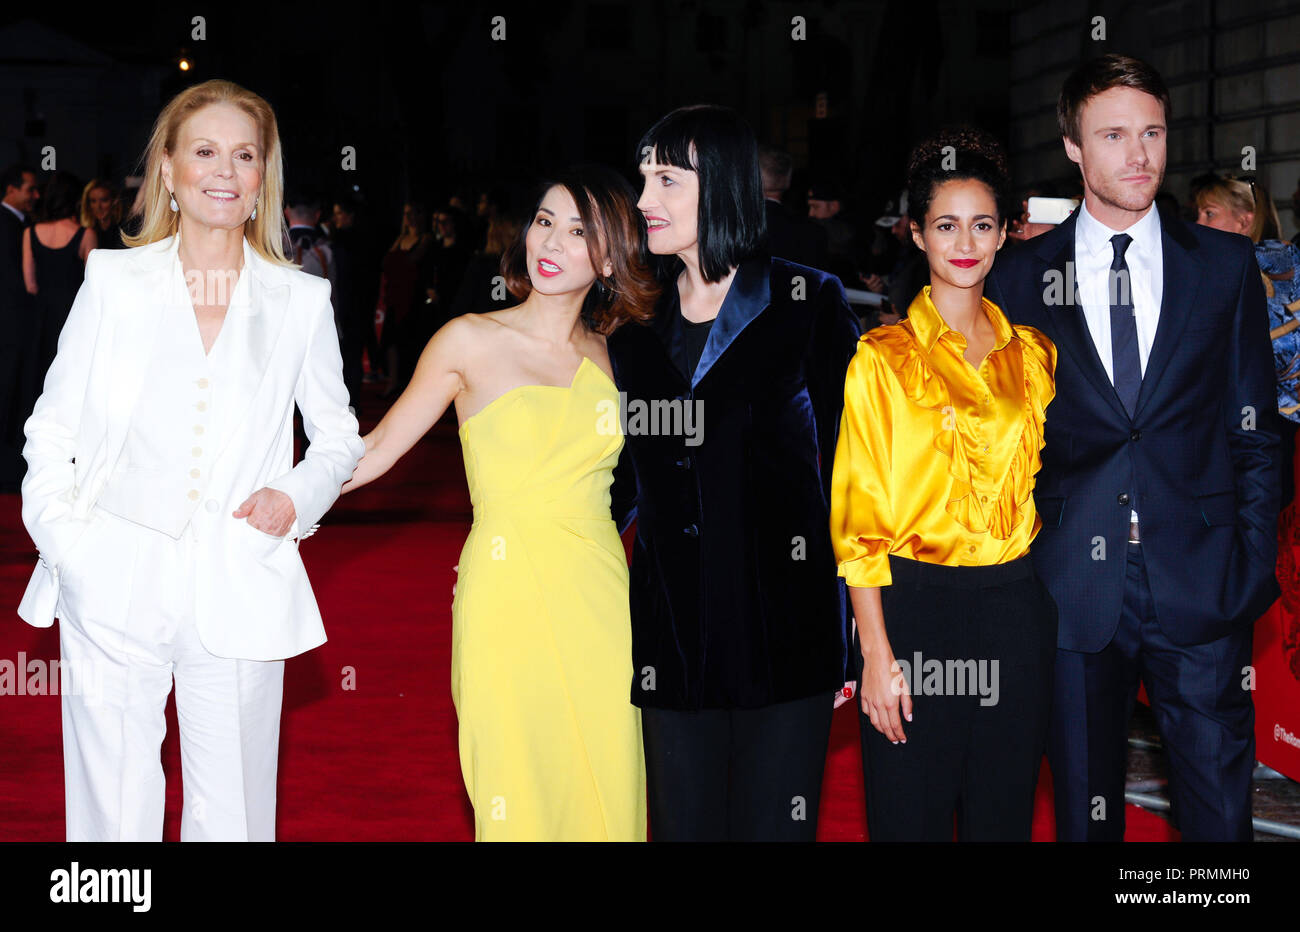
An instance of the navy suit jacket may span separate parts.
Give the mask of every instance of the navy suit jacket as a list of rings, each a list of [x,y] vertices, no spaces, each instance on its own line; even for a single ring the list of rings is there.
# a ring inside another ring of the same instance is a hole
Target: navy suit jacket
[[[637,528],[630,574],[630,602],[635,672],[631,699],[637,706],[683,710],[762,707],[835,691],[850,677],[844,591],[831,546],[827,500],[846,372],[860,332],[837,277],[780,259],[761,256],[741,262],[693,374],[678,368],[682,328],[675,284],[669,284],[649,325],[625,324],[607,342],[615,378],[630,411],[684,404],[701,406],[704,432],[697,438],[635,430],[631,418],[612,493],[613,514],[622,531],[635,514]]]
[[[1076,213],[1054,230],[998,255],[985,289],[1012,321],[1041,329],[1057,346],[1056,395],[1047,410],[1042,467],[1034,495],[1044,525],[1030,548],[1034,565],[1059,605],[1059,647],[1094,653],[1110,642],[1119,622],[1124,592],[1130,517],[1129,495],[1135,494],[1141,527],[1141,550],[1159,625],[1172,642],[1187,645],[1209,642],[1255,621],[1279,595],[1274,573],[1280,489],[1280,455],[1274,372],[1264,291],[1251,242],[1246,238],[1162,216],[1163,290],[1159,322],[1133,417],[1129,416],[1106,374],[1072,285]]]

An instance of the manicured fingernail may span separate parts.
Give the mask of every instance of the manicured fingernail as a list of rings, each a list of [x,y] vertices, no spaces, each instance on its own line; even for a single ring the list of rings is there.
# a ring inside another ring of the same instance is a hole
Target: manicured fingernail
[[[906,715],[906,720],[910,722],[912,721],[912,716],[913,715],[910,714]]]

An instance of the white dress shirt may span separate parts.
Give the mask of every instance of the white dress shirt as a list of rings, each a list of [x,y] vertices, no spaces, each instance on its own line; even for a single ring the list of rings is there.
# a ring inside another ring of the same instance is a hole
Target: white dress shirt
[[[25,223],[26,219],[26,216],[24,212],[19,210],[6,202],[0,201],[0,205],[2,205],[12,213],[21,221]]]
[[[1144,377],[1158,324],[1163,293],[1163,256],[1159,215],[1153,203],[1141,219],[1123,231],[1113,230],[1091,216],[1084,202],[1080,207],[1075,229],[1075,278],[1082,310],[1096,350],[1109,380],[1114,383],[1113,352],[1111,338],[1109,275],[1115,252],[1111,237],[1122,232],[1133,238],[1123,255],[1129,272],[1130,297],[1134,311],[1141,371]],[[1133,510],[1130,518],[1135,525],[1138,521],[1137,512]]]
[[[1134,310],[1141,369],[1144,376],[1159,320],[1163,289],[1163,258],[1159,215],[1153,204],[1142,218],[1124,231],[1112,230],[1090,215],[1085,204],[1080,207],[1075,230],[1075,278],[1086,323],[1108,378],[1114,383],[1110,319],[1109,273],[1114,257],[1113,236],[1122,232],[1133,238],[1124,255],[1130,278],[1130,295]]]

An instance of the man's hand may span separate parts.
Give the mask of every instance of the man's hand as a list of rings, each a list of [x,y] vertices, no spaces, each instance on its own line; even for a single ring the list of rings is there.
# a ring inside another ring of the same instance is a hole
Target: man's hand
[[[277,490],[264,487],[255,492],[246,499],[232,515],[236,518],[247,518],[248,522],[253,528],[275,537],[283,537],[290,529],[296,517],[296,512],[292,499],[286,494]]]

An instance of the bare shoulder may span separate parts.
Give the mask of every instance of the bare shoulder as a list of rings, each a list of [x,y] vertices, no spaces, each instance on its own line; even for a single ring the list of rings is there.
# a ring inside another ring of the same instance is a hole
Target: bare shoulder
[[[463,314],[452,318],[438,331],[438,335],[444,335],[447,340],[459,343],[477,343],[486,340],[499,340],[509,335],[503,331],[509,329],[504,321],[498,317],[501,311]]]
[[[494,316],[502,312],[489,312],[460,315],[451,319],[439,329],[430,342],[430,346],[437,352],[455,360],[457,368],[462,372],[474,368],[477,362],[501,358],[506,349],[505,344],[514,332]]]
[[[607,337],[603,334],[592,331],[587,333],[587,339],[583,348],[583,355],[589,358],[596,363],[610,380],[614,381],[612,366],[608,350]]]

